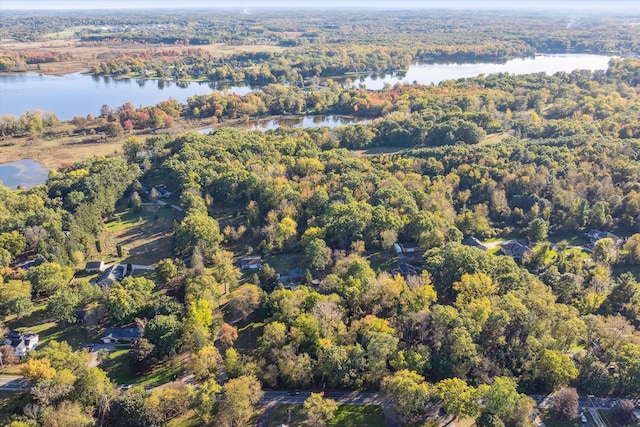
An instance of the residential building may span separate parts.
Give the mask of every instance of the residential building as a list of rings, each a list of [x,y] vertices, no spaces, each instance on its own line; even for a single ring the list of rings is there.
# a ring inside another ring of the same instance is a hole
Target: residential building
[[[599,240],[606,238],[611,238],[618,247],[624,243],[624,239],[621,238],[609,232],[592,229],[588,231],[587,236],[589,239],[591,245],[593,245]]]
[[[86,263],[85,270],[88,273],[93,273],[100,272],[104,271],[105,267],[104,261],[91,261]]]
[[[462,244],[469,246],[475,247],[484,251],[488,249],[480,240],[472,236],[467,236],[466,238],[462,240]]]
[[[395,251],[397,255],[404,254],[417,253],[421,251],[421,250],[417,243],[399,243],[395,242],[393,246],[394,250]]]
[[[532,253],[532,249],[523,242],[524,241],[510,240],[501,244],[501,250],[504,254],[513,258],[521,261],[528,255]]]
[[[142,330],[136,327],[125,328],[117,327],[112,328],[108,328],[105,332],[104,336],[100,338],[104,344],[114,343],[133,343],[139,340],[142,336]]]
[[[5,337],[5,344],[10,345],[14,350],[15,355],[18,357],[24,357],[28,355],[31,351],[35,350],[38,346],[39,340],[39,335],[32,333],[22,334],[17,331],[12,331]]]
[[[237,265],[240,270],[258,270],[262,268],[262,261],[260,256],[247,256],[239,258]]]

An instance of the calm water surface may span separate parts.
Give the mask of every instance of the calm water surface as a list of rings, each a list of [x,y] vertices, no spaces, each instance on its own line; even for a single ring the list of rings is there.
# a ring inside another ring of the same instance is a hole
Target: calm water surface
[[[25,111],[38,109],[55,113],[61,120],[70,120],[75,116],[98,115],[102,106],[106,104],[112,107],[118,107],[130,101],[136,106],[147,106],[172,98],[185,103],[188,97],[198,94],[208,94],[215,90],[243,95],[255,90],[248,86],[219,87],[214,83],[206,83],[166,82],[154,80],[105,78],[79,74],[73,74],[62,76],[48,76],[36,74],[25,74],[21,75],[0,76],[0,114],[22,115]],[[532,58],[510,60],[505,63],[442,64],[413,64],[404,75],[369,76],[355,79],[354,85],[364,84],[368,88],[374,90],[382,89],[385,83],[393,84],[405,82],[409,83],[436,84],[444,80],[472,77],[482,74],[505,72],[517,74],[544,72],[551,74],[561,71],[568,72],[578,69],[595,70],[607,68],[609,56],[582,54],[560,54],[556,55],[542,55]]]
[[[510,60],[504,63],[451,63],[415,64],[410,67],[404,75],[393,75],[377,76],[373,75],[361,78],[354,78],[352,83],[356,86],[364,84],[367,89],[376,90],[382,89],[386,83],[393,85],[400,83],[438,84],[445,80],[474,77],[482,74],[486,75],[498,73],[524,74],[545,72],[550,75],[559,72],[570,72],[574,70],[603,70],[607,69],[610,56],[586,54],[558,54],[556,55],[540,55],[534,58],[522,58]]]
[[[244,123],[232,124],[227,126],[244,130],[255,130],[266,131],[276,129],[282,126],[292,128],[323,127],[328,127],[332,128],[345,125],[358,123],[363,124],[369,123],[371,120],[349,116],[333,115],[317,115],[313,116],[287,117],[271,119],[258,119],[250,120]],[[198,131],[198,132],[208,134],[216,128],[210,127]],[[226,127],[227,125],[223,123],[218,127]]]
[[[55,113],[60,120],[69,120],[76,116],[99,115],[101,107],[106,104],[113,108],[118,107],[130,101],[137,107],[152,105],[171,98],[186,103],[188,97],[195,95],[208,94],[215,90],[242,95],[252,91],[251,86],[239,86],[221,87],[209,82],[182,82],[136,79],[123,79],[85,75],[77,73],[60,76],[53,76],[28,73],[18,75],[0,76],[0,114],[22,115],[26,110],[41,110]]]
[[[0,181],[2,181],[3,185],[13,190],[17,189],[18,186],[27,189],[46,182],[48,175],[49,169],[45,168],[42,164],[31,159],[23,159],[15,162],[0,164]]]

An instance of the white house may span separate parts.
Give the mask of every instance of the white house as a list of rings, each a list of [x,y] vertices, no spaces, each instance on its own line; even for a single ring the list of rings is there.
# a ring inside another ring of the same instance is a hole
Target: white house
[[[39,335],[32,333],[24,334],[24,335],[17,331],[11,331],[5,339],[5,344],[10,345],[14,350],[16,357],[23,357],[27,355],[38,347],[39,339]]]
[[[402,254],[417,253],[421,251],[421,249],[418,245],[417,243],[399,243],[395,242],[393,246],[394,250],[398,255]]]

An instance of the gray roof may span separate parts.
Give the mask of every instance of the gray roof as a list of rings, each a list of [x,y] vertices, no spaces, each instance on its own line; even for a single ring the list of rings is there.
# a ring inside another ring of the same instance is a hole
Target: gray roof
[[[472,236],[467,236],[463,241],[462,239],[462,243],[466,245],[476,247],[483,250],[486,250],[487,248],[480,240]]]
[[[142,335],[142,332],[139,328],[136,327],[132,328],[108,328],[102,338],[114,339],[119,340],[135,340],[140,339]]]
[[[100,267],[102,264],[103,266],[103,261],[90,261],[86,263],[86,268],[93,268]]]

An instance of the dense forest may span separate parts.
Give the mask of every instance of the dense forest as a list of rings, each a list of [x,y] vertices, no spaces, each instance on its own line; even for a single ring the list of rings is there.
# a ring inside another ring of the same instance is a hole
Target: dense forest
[[[523,75],[497,74],[426,85],[395,85],[376,91],[329,79],[305,84],[305,79],[357,71],[401,69],[417,59],[524,55],[541,50],[637,51],[639,38],[615,16],[585,18],[570,24],[541,14],[496,16],[478,11],[466,22],[463,13],[317,14],[303,14],[289,21],[280,16],[150,14],[144,15],[52,15],[36,18],[15,13],[2,16],[1,34],[24,41],[72,27],[86,43],[218,43],[233,34],[241,44],[273,43],[293,47],[280,53],[256,53],[214,58],[195,47],[179,60],[168,52],[116,59],[96,65],[95,73],[121,74],[155,72],[155,76],[260,82],[262,89],[243,96],[217,93],[191,97],[185,105],[171,99],[152,106],[104,106],[99,117],[74,117],[69,133],[127,139],[117,153],[55,168],[44,185],[13,191],[0,185],[0,333],[40,334],[41,346],[18,359],[11,344],[0,346],[1,371],[26,379],[27,385],[7,398],[0,393],[0,424],[11,426],[77,426],[256,425],[266,391],[382,392],[389,424],[432,427],[466,419],[478,426],[531,427],[538,412],[551,421],[571,423],[578,415],[578,394],[620,399],[608,416],[615,425],[634,425],[632,400],[640,396],[640,60],[613,58],[605,71]],[[343,114],[370,119],[366,123],[336,127],[242,131],[224,124],[268,115]],[[23,117],[0,117],[1,142],[50,136],[63,131],[54,115],[28,111]],[[335,402],[314,393],[301,406],[306,419],[322,427],[335,416]],[[121,327],[137,333],[134,343],[93,351],[103,334]],[[166,134],[179,121],[194,123],[207,119],[217,125],[211,133]],[[105,283],[106,274],[90,272],[88,262],[119,263],[123,275]],[[550,408],[537,407],[539,395],[555,397]],[[463,23],[461,33],[448,32],[448,19]],[[506,249],[510,243],[526,249],[518,255]],[[244,261],[260,261],[260,269],[244,268]],[[5,54],[5,65],[26,59]]]
[[[523,13],[510,11],[503,12],[438,10],[353,12],[349,11],[290,11],[286,14],[266,9],[255,15],[219,10],[143,13],[132,13],[126,17],[107,13],[97,14],[43,12],[36,17],[15,11],[0,16],[0,35],[5,39],[23,42],[45,42],[45,48],[21,50],[3,49],[0,58],[0,70],[22,70],[26,65],[74,60],[70,52],[46,48],[46,43],[58,39],[78,40],[83,48],[106,46],[121,46],[119,53],[108,59],[101,55],[91,58],[91,72],[95,74],[120,75],[182,80],[191,79],[256,83],[299,83],[305,78],[334,76],[346,73],[405,70],[412,62],[435,60],[504,60],[508,58],[530,56],[543,52],[584,52],[627,55],[640,50],[636,27],[626,14],[607,13],[600,16],[592,14],[552,15],[540,12]],[[210,45],[243,46],[243,51],[237,53],[211,52]],[[264,50],[264,46],[280,46],[280,50]]]

